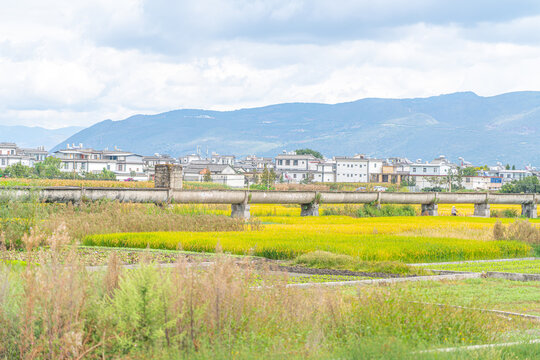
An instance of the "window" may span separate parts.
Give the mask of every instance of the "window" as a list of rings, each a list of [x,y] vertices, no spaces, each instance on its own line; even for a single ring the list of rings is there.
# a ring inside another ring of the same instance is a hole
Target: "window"
[[[290,160],[286,160],[285,163],[285,165],[290,165]]]
[[[427,172],[427,168],[424,167],[423,170],[424,174],[425,173]]]
[[[297,166],[298,164],[298,160],[294,160],[293,163],[294,166]]]
[[[415,173],[417,169],[416,168],[412,168],[413,172],[414,173]]]
[[[298,176],[295,174],[293,174],[293,178],[296,178]]]

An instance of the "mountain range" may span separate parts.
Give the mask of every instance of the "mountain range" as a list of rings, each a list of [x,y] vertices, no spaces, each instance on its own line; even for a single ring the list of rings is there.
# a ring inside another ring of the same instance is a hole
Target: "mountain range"
[[[35,148],[39,146],[43,146],[47,149],[50,149],[62,141],[85,128],[76,126],[70,127],[66,127],[58,129],[47,129],[40,127],[14,126],[6,126],[0,125],[0,142],[15,142],[19,147],[28,148]]]
[[[428,160],[443,154],[455,161],[460,157],[477,164],[492,164],[497,161],[523,166],[529,164],[540,166],[540,92],[511,92],[491,97],[480,97],[471,91],[424,98],[398,99],[367,98],[356,101],[336,104],[304,103],[288,103],[231,111],[215,111],[192,109],[183,109],[152,115],[136,115],[120,121],[105,120],[79,131],[60,142],[51,151],[63,148],[68,144],[80,144],[98,149],[116,147],[141,154],[165,153],[176,156],[195,152],[196,148],[221,154],[274,156],[286,149],[312,148],[328,156],[362,154],[380,158],[396,156]]]

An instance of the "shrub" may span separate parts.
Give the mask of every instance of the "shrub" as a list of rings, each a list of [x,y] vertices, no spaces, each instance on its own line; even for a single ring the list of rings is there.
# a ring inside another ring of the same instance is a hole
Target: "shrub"
[[[519,217],[518,211],[515,209],[504,209],[502,210],[491,210],[490,215],[491,217],[496,218],[515,218]]]
[[[540,229],[533,224],[532,224],[527,220],[518,220],[505,227],[500,221],[497,221],[493,229],[493,238],[496,240],[515,240],[522,241],[529,244],[536,245],[540,244]]]
[[[379,208],[374,204],[365,204],[362,206],[346,205],[327,208],[323,209],[322,214],[323,216],[340,215],[350,216],[359,218],[366,217],[380,217],[403,216],[417,216],[417,211],[412,205],[399,205],[387,204],[383,205]]]

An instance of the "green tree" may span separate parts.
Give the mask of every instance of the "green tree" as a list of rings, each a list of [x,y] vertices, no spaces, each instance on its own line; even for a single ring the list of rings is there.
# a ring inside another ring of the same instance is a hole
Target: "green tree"
[[[479,171],[481,170],[480,168],[476,167],[465,167],[467,168],[462,168],[462,176],[477,176]]]
[[[34,169],[31,167],[26,166],[20,163],[16,163],[5,168],[3,172],[4,176],[10,177],[13,178],[28,178],[33,177],[34,173]]]
[[[267,166],[265,164],[262,174],[260,178],[260,183],[265,189],[269,189],[272,188],[275,182],[275,172],[269,170]]]
[[[510,183],[504,184],[501,188],[500,192],[505,193],[540,193],[540,180],[535,176],[529,176],[521,180],[516,180]]]
[[[323,159],[323,155],[319,152],[312,149],[306,148],[304,149],[299,149],[294,152],[298,155],[312,155],[316,158],[321,159]]]
[[[42,162],[36,163],[34,166],[34,172],[37,177],[50,179],[62,177],[62,173],[60,169],[61,165],[61,159],[54,157],[48,157]]]

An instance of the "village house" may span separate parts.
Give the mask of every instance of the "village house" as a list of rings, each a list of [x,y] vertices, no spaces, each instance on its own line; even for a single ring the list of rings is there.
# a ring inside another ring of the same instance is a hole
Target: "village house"
[[[149,180],[153,179],[155,175],[155,166],[161,164],[177,164],[178,160],[166,154],[161,154],[157,153],[152,156],[143,156],[143,170],[147,176]]]
[[[203,182],[207,176],[210,176],[210,181],[216,183],[222,184],[234,188],[243,188],[245,185],[245,176],[242,174],[234,170],[234,168],[226,164],[213,164],[207,161],[193,161],[183,168],[183,177],[184,181]]]
[[[322,160],[317,158],[310,154],[304,155],[298,155],[294,152],[289,153],[285,152],[275,157],[275,170],[282,178],[286,182],[298,183],[304,181],[312,181],[314,174],[317,170],[317,166]]]
[[[213,153],[210,159],[211,164],[225,165],[229,165],[233,167],[235,164],[236,157],[233,155],[220,155],[216,153]]]
[[[465,176],[462,180],[462,184],[463,188],[467,190],[482,191],[497,191],[501,189],[502,183],[502,177],[492,176]]]
[[[336,182],[335,173],[335,161],[325,161],[317,164],[317,169],[314,175],[313,181],[318,182],[327,183],[331,183]]]
[[[342,183],[356,183],[360,182],[365,183],[370,182],[374,182],[378,179],[380,174],[382,174],[383,160],[379,159],[371,159],[366,157],[365,155],[360,154],[352,157],[345,157],[339,156],[333,158],[335,165],[335,181]]]
[[[4,169],[9,166],[17,164],[20,164],[31,167],[38,162],[44,161],[48,154],[44,147],[39,147],[35,149],[24,148],[20,148],[14,143],[2,142],[0,145],[0,169]]]
[[[72,172],[83,175],[85,173],[100,173],[105,169],[113,172],[118,180],[126,180],[131,179],[141,181],[148,180],[148,176],[144,171],[143,156],[128,152],[122,151],[117,149],[113,150],[95,150],[91,148],[84,148],[82,144],[78,146],[68,144],[66,149],[56,151],[53,155],[61,160],[61,166],[60,170],[64,172]]]
[[[521,180],[525,178],[533,175],[532,170],[525,169],[523,170],[519,169],[515,170],[507,169],[501,165],[494,166],[496,167],[491,167],[488,173],[493,176],[502,177],[502,184],[509,183],[516,180]]]

